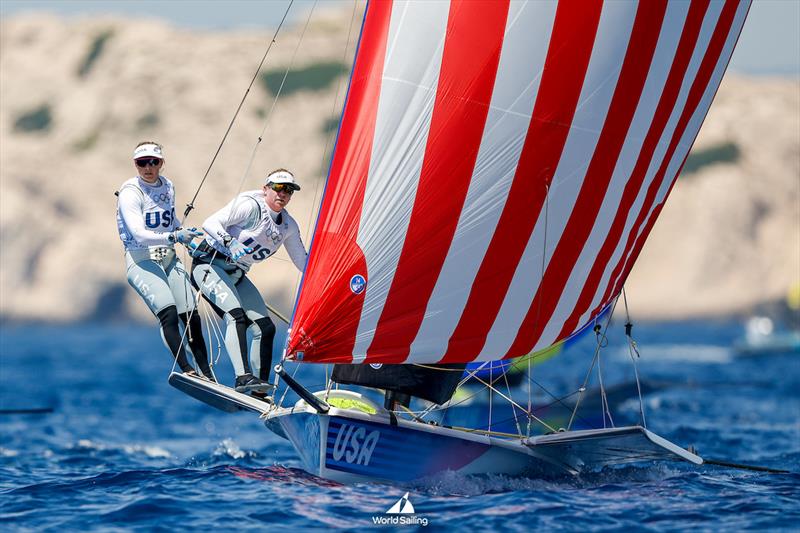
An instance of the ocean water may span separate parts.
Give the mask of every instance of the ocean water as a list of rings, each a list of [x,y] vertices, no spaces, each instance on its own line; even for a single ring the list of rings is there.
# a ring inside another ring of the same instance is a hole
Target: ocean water
[[[0,329],[0,410],[50,408],[51,412],[32,414],[0,414],[0,527],[5,531],[78,530],[235,530],[273,525],[294,529],[366,528],[423,529],[463,528],[527,531],[537,528],[568,530],[797,530],[800,519],[800,354],[737,358],[730,347],[742,330],[736,322],[691,322],[639,325],[634,330],[640,349],[639,369],[643,379],[660,385],[644,398],[648,428],[682,446],[694,445],[704,457],[789,470],[789,474],[773,474],[721,467],[672,464],[620,468],[575,478],[548,481],[497,476],[471,477],[450,474],[410,485],[338,485],[304,473],[290,444],[266,430],[254,414],[224,414],[190,398],[166,384],[171,363],[155,327],[93,325],[63,326],[5,326]],[[592,338],[537,368],[537,379],[556,394],[571,391],[582,381],[592,355]],[[601,357],[604,382],[609,385],[631,379],[632,371],[620,325],[614,325]],[[403,524],[375,527],[372,516],[381,516],[407,492],[417,513]],[[634,398],[618,407],[617,420],[637,421],[638,402]],[[217,365],[223,381],[230,381],[229,362],[224,354]],[[320,368],[301,380],[310,385],[321,379]]]

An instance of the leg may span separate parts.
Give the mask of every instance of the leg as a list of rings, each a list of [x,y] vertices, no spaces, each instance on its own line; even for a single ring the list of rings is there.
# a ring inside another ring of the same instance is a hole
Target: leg
[[[170,350],[176,357],[178,365],[183,372],[187,372],[193,370],[192,366],[188,363],[186,356],[179,329],[178,320],[178,316],[176,306],[171,305],[157,313],[158,318],[161,326],[161,332],[162,338]]]
[[[184,327],[188,332],[189,347],[193,355],[196,362],[204,376],[210,379],[215,379],[210,366],[202,329],[202,322],[196,310],[191,313],[183,313],[179,315],[184,325]]]
[[[234,366],[237,377],[246,374],[252,374],[247,355],[247,320],[244,311],[241,307],[237,307],[224,314],[226,325],[225,344]],[[238,360],[234,361],[234,353],[239,355]]]
[[[166,273],[160,265],[154,261],[150,260],[135,263],[128,256],[126,260],[128,264],[127,277],[129,283],[143,299],[153,313],[159,320],[162,338],[170,352],[176,359],[182,371],[191,370],[183,346],[180,341],[181,337],[178,324],[177,310],[172,293],[170,289]]]
[[[268,380],[272,362],[273,343],[276,330],[275,325],[269,317],[265,303],[256,287],[248,278],[244,277],[237,286],[241,300],[246,310],[249,328],[252,338],[250,353],[253,366],[261,380]]]
[[[235,285],[235,281],[225,269],[225,264],[215,262],[210,264],[195,262],[192,267],[192,280],[212,307],[224,318],[226,324],[225,339],[225,345],[237,377],[251,373],[250,367],[247,356],[246,319],[238,291]]]
[[[272,363],[272,358],[273,344],[276,328],[270,317],[260,318],[255,320],[248,329],[252,333],[251,353],[259,355],[258,363],[253,365],[258,373],[259,380],[268,381]]]
[[[166,269],[170,289],[176,302],[177,309],[185,330],[190,350],[200,370],[206,377],[213,378],[213,374],[209,366],[208,353],[202,330],[201,320],[196,310],[195,293],[190,284],[187,272],[179,259],[175,255]]]

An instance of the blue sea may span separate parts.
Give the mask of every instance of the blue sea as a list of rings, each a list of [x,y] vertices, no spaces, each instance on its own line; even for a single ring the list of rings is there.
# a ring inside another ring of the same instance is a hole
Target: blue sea
[[[640,324],[633,329],[640,348],[639,370],[643,380],[660,385],[644,397],[648,428],[682,446],[694,446],[703,457],[788,470],[784,475],[713,466],[697,467],[675,463],[615,469],[580,477],[556,480],[448,475],[412,485],[338,485],[305,473],[290,444],[266,430],[254,414],[225,414],[180,393],[166,384],[171,362],[154,325],[3,326],[0,330],[0,410],[50,408],[51,412],[0,415],[0,526],[4,531],[181,530],[188,529],[229,531],[278,525],[289,530],[345,528],[443,529],[528,531],[538,528],[581,531],[590,530],[797,530],[800,519],[800,354],[736,358],[731,346],[742,331],[739,322]],[[535,368],[537,380],[555,394],[565,394],[580,385],[592,358],[594,338]],[[600,356],[605,385],[626,382],[633,376],[622,324],[614,324]],[[416,512],[410,525],[374,526],[372,516],[381,516],[407,492]],[[619,405],[614,421],[636,422],[639,402],[634,398]],[[217,366],[223,382],[231,380],[228,358],[223,354]],[[313,386],[321,375],[318,367],[305,382]]]

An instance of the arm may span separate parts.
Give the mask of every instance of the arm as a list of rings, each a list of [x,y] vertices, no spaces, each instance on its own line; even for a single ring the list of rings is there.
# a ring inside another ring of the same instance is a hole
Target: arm
[[[294,231],[289,234],[284,241],[284,245],[291,259],[300,272],[303,272],[305,268],[307,259],[307,253],[300,235],[299,227],[294,222],[293,227]]]
[[[147,246],[164,245],[170,245],[169,237],[171,233],[163,233],[155,232],[146,228],[142,211],[142,196],[134,187],[123,187],[119,194],[118,203],[120,215],[126,227],[136,241],[141,244]]]
[[[257,220],[260,215],[260,207],[253,201],[237,197],[221,209],[210,216],[203,222],[203,228],[208,235],[213,239],[226,246],[225,240],[229,241],[231,237],[228,232],[228,228],[235,225],[246,226],[250,220]]]

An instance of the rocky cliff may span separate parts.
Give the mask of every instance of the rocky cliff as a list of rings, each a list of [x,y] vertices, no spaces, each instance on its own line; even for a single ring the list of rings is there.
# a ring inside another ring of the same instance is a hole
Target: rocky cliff
[[[1,21],[0,33],[0,316],[8,319],[69,321],[78,319],[144,317],[147,311],[125,281],[123,257],[114,222],[116,187],[135,172],[129,155],[137,141],[153,139],[165,144],[167,162],[163,172],[175,182],[181,206],[192,198],[271,37],[271,32],[245,33],[185,31],[155,21],[81,20],[20,16]],[[654,318],[721,315],[744,311],[765,301],[781,298],[791,284],[800,281],[800,87],[797,80],[726,77],[686,167],[627,284],[629,302],[636,316]],[[302,27],[282,31],[197,199],[187,224],[197,225],[239,189],[257,188],[267,171],[280,165],[294,170],[304,186],[289,207],[307,237],[313,220],[354,48],[355,28],[346,49],[351,13],[327,12],[313,18],[276,105],[273,98],[291,61]],[[253,270],[254,281],[277,308],[287,311],[299,277],[283,252],[267,266]]]

